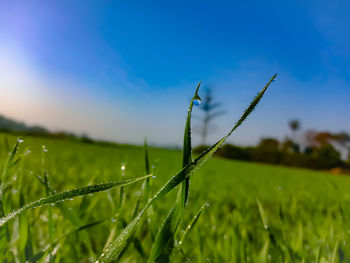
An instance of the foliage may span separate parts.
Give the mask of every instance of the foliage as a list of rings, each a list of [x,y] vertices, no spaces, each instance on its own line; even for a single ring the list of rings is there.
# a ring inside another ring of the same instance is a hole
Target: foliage
[[[292,141],[288,139],[281,144],[280,142],[273,138],[266,138],[261,140],[259,144],[255,147],[239,147],[228,143],[217,151],[216,156],[226,158],[238,160],[258,162],[306,168],[313,169],[329,169],[337,167],[346,167],[346,163],[341,160],[340,154],[333,145],[328,143],[323,144],[319,147],[306,147],[303,153],[300,150],[300,146]],[[205,147],[199,146],[193,150],[197,153],[201,153]]]
[[[75,141],[28,137],[23,142],[10,135],[1,136],[2,202],[5,216],[0,219],[2,232],[0,262],[89,262],[93,261],[108,262],[119,260],[124,262],[163,261],[183,262],[190,260],[218,262],[335,261],[342,256],[347,260],[348,250],[344,245],[347,241],[348,199],[342,194],[350,183],[340,178],[334,179],[324,174],[220,160],[214,160],[198,171],[199,166],[205,163],[252,111],[266,90],[267,85],[254,100],[231,130],[216,143],[197,156],[192,157],[190,143],[190,126],[186,124],[183,153],[161,149],[117,145],[111,147],[95,144],[82,144]],[[183,194],[188,190],[186,180],[191,176],[191,195]],[[206,200],[211,204],[204,213],[202,208]],[[179,199],[174,191],[179,184]],[[141,175],[152,173],[156,179]],[[160,156],[161,160],[157,166],[155,156]],[[124,191],[116,191],[118,186],[123,186]],[[16,144],[12,151],[8,145]],[[153,229],[158,229],[158,234],[154,235]],[[323,182],[315,186],[314,181]],[[144,181],[141,186],[137,180]],[[175,175],[169,179],[169,173]]]

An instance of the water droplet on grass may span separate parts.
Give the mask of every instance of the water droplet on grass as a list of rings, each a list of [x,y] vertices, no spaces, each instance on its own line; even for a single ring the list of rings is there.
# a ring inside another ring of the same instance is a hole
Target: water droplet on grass
[[[48,150],[45,145],[42,146],[43,152],[48,152]]]
[[[197,95],[194,99],[193,101],[193,105],[198,106],[200,105],[202,101],[201,102],[201,98]]]
[[[24,140],[20,138],[17,139],[18,143],[22,143]]]
[[[153,174],[152,178],[156,178],[155,174],[154,176]]]

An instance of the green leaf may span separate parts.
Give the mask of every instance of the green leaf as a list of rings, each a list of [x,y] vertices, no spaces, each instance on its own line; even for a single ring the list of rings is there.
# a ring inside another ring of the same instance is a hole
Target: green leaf
[[[137,229],[139,223],[142,217],[147,210],[153,203],[159,199],[164,196],[173,189],[180,183],[187,178],[206,161],[210,158],[215,151],[220,147],[233,132],[235,130],[240,126],[247,117],[253,110],[260,100],[268,87],[275,78],[277,74],[275,74],[270,80],[260,93],[256,96],[252,102],[234,126],[227,135],[226,135],[216,143],[209,148],[197,158],[192,162],[188,164],[180,171],[174,176],[154,195],[152,199],[149,200],[145,206],[139,213],[127,226],[116,239],[112,241],[108,247],[103,251],[97,262],[111,262],[117,260],[126,247],[130,244]]]
[[[63,201],[70,198],[76,197],[98,192],[106,191],[116,187],[131,184],[138,181],[145,179],[151,175],[140,177],[132,179],[123,180],[112,182],[103,183],[79,188],[51,195],[48,197],[40,199],[29,204],[27,204],[16,210],[1,218],[0,219],[0,226],[2,226],[15,217],[27,210],[49,204],[54,204],[58,202]]]
[[[170,261],[169,257],[175,241],[174,236],[174,232],[175,234],[177,228],[182,214],[181,210],[182,210],[181,206],[177,203],[172,209],[166,219],[156,237],[151,250],[150,255],[147,262],[168,262]]]
[[[203,211],[208,205],[209,204],[204,204],[198,211],[193,218],[190,223],[186,228],[178,244],[180,245],[178,246],[182,246],[183,243],[185,239],[189,233],[193,228],[196,224],[200,216]]]
[[[80,228],[82,224],[79,216],[75,211],[70,209],[63,203],[58,203],[57,205],[60,209],[64,217],[64,218],[68,219],[75,228]],[[90,239],[88,234],[87,231],[80,231],[79,233],[81,236],[84,244],[88,249],[91,255],[93,255],[93,251],[91,245]],[[44,185],[47,190],[48,193],[52,195],[57,193],[56,192],[50,185],[48,179],[46,179],[46,181],[42,178],[38,176],[37,177],[40,182]],[[25,204],[23,203],[20,205],[22,206]],[[22,217],[22,216],[23,215],[19,216]]]
[[[42,258],[49,250],[51,247],[51,249],[55,247],[61,240],[73,234],[87,229],[93,227],[102,223],[107,220],[98,220],[98,221],[90,223],[87,224],[73,230],[61,236],[54,241],[50,244],[45,247],[37,253],[28,258],[28,262],[36,262]]]
[[[175,207],[171,210],[166,219],[164,223],[158,232],[152,247],[148,261],[149,262],[168,262],[170,259],[170,254],[174,245],[175,241],[175,237],[177,229],[183,214],[184,209],[188,200],[189,190],[189,182],[190,178],[188,176],[183,182],[182,180],[182,185],[179,191],[180,197],[177,201]],[[184,136],[183,149],[183,168],[187,165],[192,162],[191,132],[191,117],[193,106],[193,101],[196,99],[200,99],[198,95],[198,91],[201,83],[199,83],[197,87],[194,95],[191,101],[189,106],[185,128]]]
[[[0,217],[4,217],[5,215],[4,209],[3,190],[9,170],[14,166],[14,160],[17,153],[20,142],[20,139],[17,139],[17,141],[14,147],[7,160],[2,175],[1,173],[0,182]],[[6,250],[5,248],[7,247],[10,239],[10,235],[9,231],[8,226],[4,226],[0,225],[0,250],[2,251]]]
[[[188,110],[185,128],[183,146],[183,168],[187,165],[192,162],[192,155],[191,136],[191,118],[193,106],[193,101],[196,99],[200,99],[198,95],[198,91],[201,84],[201,82],[199,82],[194,95],[190,103],[189,109]],[[184,181],[183,181],[181,190],[182,192],[182,205],[185,206],[188,200],[190,179],[189,177]]]

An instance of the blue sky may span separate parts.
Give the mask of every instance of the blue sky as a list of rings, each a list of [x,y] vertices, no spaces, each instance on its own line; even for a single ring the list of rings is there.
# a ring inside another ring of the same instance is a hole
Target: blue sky
[[[241,145],[255,144],[262,137],[273,136],[281,138],[289,134],[287,123],[290,119],[299,118],[303,130],[312,129],[350,132],[349,114],[350,80],[350,1],[116,1],[25,1],[0,1],[0,88],[3,94],[0,98],[0,113],[30,123],[45,125],[54,130],[63,129],[80,133],[84,132],[95,138],[138,143],[146,136],[154,143],[165,145],[181,144],[187,105],[198,81],[214,87],[216,99],[221,102],[228,113],[215,120],[216,131],[208,139],[212,141],[227,131],[252,98],[264,85],[274,73],[278,73],[278,81],[274,82],[263,101],[241,129],[230,140]]]

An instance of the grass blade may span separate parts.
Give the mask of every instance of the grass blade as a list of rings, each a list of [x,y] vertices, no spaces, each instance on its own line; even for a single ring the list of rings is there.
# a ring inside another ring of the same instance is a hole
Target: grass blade
[[[4,209],[3,190],[6,180],[9,171],[11,167],[13,167],[15,162],[14,160],[18,150],[19,146],[19,144],[23,141],[19,138],[18,138],[16,143],[5,164],[5,166],[0,178],[0,217],[4,217],[5,215]],[[0,225],[0,247],[1,251],[5,251],[6,246],[9,244],[10,236],[9,230],[8,226],[4,226]]]
[[[75,211],[70,209],[63,203],[58,203],[57,205],[60,209],[64,218],[68,219],[74,227],[74,228],[78,229],[82,226],[81,220],[79,216]],[[88,249],[90,254],[93,255],[93,253],[91,245],[89,236],[87,232],[83,230],[78,233],[82,235],[82,239],[84,244]],[[43,184],[49,193],[51,195],[56,194],[56,192],[50,185],[48,179],[46,184],[44,179],[38,176],[36,177],[40,180],[38,181]],[[23,203],[20,205],[22,206],[25,204]]]
[[[191,118],[193,106],[193,101],[196,100],[200,99],[198,95],[198,91],[201,84],[201,82],[199,82],[194,95],[192,99],[191,100],[190,105],[188,111],[185,128],[183,146],[183,164],[182,168],[189,164],[192,160],[192,156],[191,135]],[[185,206],[188,200],[190,178],[188,177],[183,181],[181,191],[182,191],[181,200],[183,206]]]
[[[151,250],[150,255],[147,262],[151,263],[154,262],[170,262],[169,256],[174,245],[175,240],[174,235],[180,221],[182,207],[177,203],[172,209],[166,219],[156,237]]]
[[[148,262],[169,262],[169,257],[175,242],[175,235],[179,224],[182,217],[183,211],[186,205],[188,200],[189,190],[189,182],[190,178],[188,177],[182,181],[182,185],[179,191],[179,197],[175,206],[170,212],[167,217],[164,223],[158,232],[152,247],[150,255]],[[189,164],[192,160],[191,133],[191,118],[194,100],[200,100],[198,93],[199,88],[201,83],[199,83],[197,87],[194,95],[191,101],[189,106],[185,128],[184,136],[183,149],[183,167]]]
[[[95,222],[89,223],[73,230],[59,237],[54,241],[50,244],[28,259],[28,262],[36,262],[42,258],[49,250],[50,248],[54,248],[61,240],[73,234],[87,229],[93,227],[102,223],[107,220],[100,220]]]
[[[193,228],[196,224],[200,216],[203,211],[208,205],[209,204],[204,204],[195,215],[188,226],[186,228],[181,238],[180,239],[179,243],[178,243],[180,247],[181,247],[185,239],[189,233]]]
[[[112,241],[110,245],[103,251],[97,262],[111,262],[117,260],[126,247],[129,245],[131,240],[132,240],[137,228],[140,221],[145,212],[153,203],[165,195],[173,189],[180,183],[191,175],[195,170],[212,156],[215,152],[226,140],[243,122],[254,109],[264,94],[271,82],[276,78],[277,74],[275,74],[266,85],[263,89],[254,99],[234,126],[227,135],[226,135],[216,143],[209,148],[197,158],[192,162],[192,161],[187,165],[167,182],[153,197],[153,198],[149,200],[145,206],[139,213],[127,226],[116,239]]]
[[[151,175],[136,178],[118,181],[105,183],[83,187],[51,195],[48,197],[40,199],[29,204],[27,204],[16,210],[1,218],[0,219],[0,226],[2,226],[15,217],[27,210],[49,204],[54,204],[58,202],[63,201],[67,199],[79,196],[83,196],[89,194],[99,192],[106,191],[116,187],[127,185],[145,179]]]
[[[215,152],[227,139],[244,121],[255,108],[265,93],[270,84],[274,81],[277,76],[277,74],[275,74],[266,85],[258,94],[253,100],[246,110],[244,112],[236,123],[230,131],[221,139],[213,145],[210,147],[197,158],[194,162],[194,163],[197,167],[203,163],[211,156],[215,153]]]

